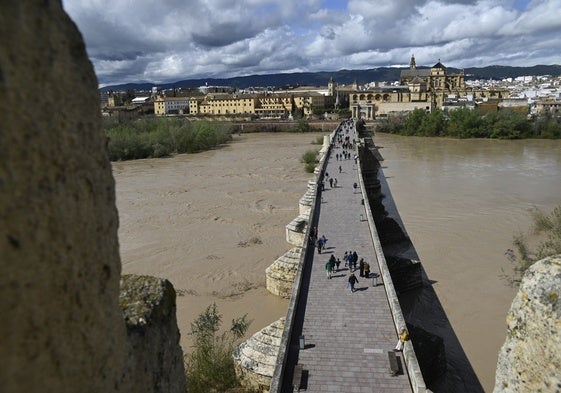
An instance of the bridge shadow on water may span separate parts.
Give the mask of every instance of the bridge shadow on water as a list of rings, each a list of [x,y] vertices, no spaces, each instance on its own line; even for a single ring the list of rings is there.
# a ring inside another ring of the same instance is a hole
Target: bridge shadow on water
[[[361,159],[368,198],[383,250],[397,291],[400,304],[427,387],[436,393],[453,392],[478,393],[484,391],[458,339],[442,305],[433,287],[434,281],[429,279],[421,263],[415,263],[415,274],[420,275],[421,285],[407,285],[407,278],[401,276],[411,268],[411,263],[419,260],[416,250],[409,238],[394,202],[382,169],[378,160],[379,156],[375,156],[373,145],[361,152]]]

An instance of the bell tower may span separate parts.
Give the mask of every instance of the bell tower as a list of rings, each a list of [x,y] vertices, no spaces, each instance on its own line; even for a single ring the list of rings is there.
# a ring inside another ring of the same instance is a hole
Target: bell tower
[[[411,56],[410,64],[409,66],[411,70],[415,70],[416,68],[416,64],[414,55]]]
[[[331,77],[328,83],[328,95],[330,96],[334,96],[335,94],[335,84],[333,78]]]

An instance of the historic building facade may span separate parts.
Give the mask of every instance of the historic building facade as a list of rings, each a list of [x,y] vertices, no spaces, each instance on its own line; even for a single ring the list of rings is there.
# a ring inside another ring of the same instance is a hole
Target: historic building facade
[[[409,112],[419,108],[430,112],[435,108],[444,108],[447,97],[469,97],[472,101],[476,99],[500,99],[508,97],[508,93],[505,89],[497,88],[493,90],[474,90],[466,87],[463,70],[459,73],[448,73],[446,67],[439,61],[430,68],[418,69],[414,57],[412,55],[409,68],[401,71],[399,86],[386,86],[363,90],[356,89],[349,94],[349,108],[354,118],[362,118],[366,120],[370,120],[380,117],[385,117],[400,113]]]

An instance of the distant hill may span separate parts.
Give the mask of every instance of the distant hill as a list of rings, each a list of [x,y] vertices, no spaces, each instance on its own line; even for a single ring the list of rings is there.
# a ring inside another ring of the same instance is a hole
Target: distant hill
[[[286,73],[257,75],[221,79],[215,78],[193,79],[161,84],[145,83],[132,83],[108,86],[102,87],[100,91],[124,91],[128,89],[141,90],[149,90],[154,86],[164,89],[179,88],[189,88],[202,86],[206,84],[210,86],[230,86],[240,88],[263,86],[269,86],[280,87],[288,85],[301,85],[326,86],[328,81],[332,77],[339,84],[351,84],[356,80],[361,84],[376,81],[394,81],[399,80],[400,74],[404,68],[382,67],[366,70],[342,70],[331,72]],[[501,79],[511,77],[534,75],[561,75],[561,65],[538,65],[530,67],[515,67],[494,65],[480,68],[465,68],[466,80],[473,79]],[[457,73],[460,69],[448,68],[448,72]]]

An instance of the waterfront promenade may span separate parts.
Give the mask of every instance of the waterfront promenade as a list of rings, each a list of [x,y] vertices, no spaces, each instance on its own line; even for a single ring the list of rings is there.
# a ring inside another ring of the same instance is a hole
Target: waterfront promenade
[[[395,376],[391,375],[388,352],[393,350],[397,341],[397,334],[385,290],[380,277],[376,286],[373,279],[360,277],[358,268],[355,274],[359,281],[353,294],[348,287],[349,268],[344,266],[343,254],[347,251],[356,251],[358,255],[370,264],[371,275],[380,273],[360,187],[354,189],[353,184],[360,184],[359,172],[353,158],[356,147],[349,160],[337,160],[335,155],[344,151],[335,144],[326,158],[325,174],[337,179],[337,187],[330,188],[328,177],[324,176],[325,189],[317,194],[321,199],[317,221],[318,235],[328,238],[325,250],[320,254],[315,250],[306,263],[311,265],[304,269],[292,334],[282,391],[291,393],[295,363],[303,368],[302,386],[306,392],[365,392],[392,393],[412,391],[407,369],[401,353],[397,353],[401,372]],[[325,265],[331,255],[341,260],[341,264],[330,280],[326,276]],[[298,349],[300,335],[304,337],[305,349]],[[354,133],[341,131],[343,136],[349,135],[353,141]]]

